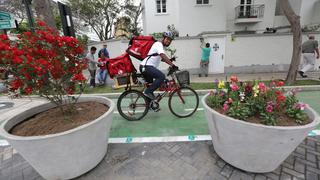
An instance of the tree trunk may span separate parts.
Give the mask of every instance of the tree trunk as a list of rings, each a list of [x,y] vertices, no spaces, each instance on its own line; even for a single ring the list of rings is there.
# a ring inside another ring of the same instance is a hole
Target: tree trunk
[[[280,0],[280,4],[285,15],[290,23],[292,32],[293,34],[293,49],[291,62],[289,70],[286,79],[286,84],[290,85],[294,83],[296,80],[297,73],[300,62],[301,56],[302,33],[301,29],[300,20],[300,16],[296,15],[291,6],[288,0]]]
[[[43,21],[50,27],[54,29],[57,29],[53,14],[53,12],[51,6],[50,0],[36,0],[32,1],[34,2],[35,11],[36,11],[38,18],[39,19]]]

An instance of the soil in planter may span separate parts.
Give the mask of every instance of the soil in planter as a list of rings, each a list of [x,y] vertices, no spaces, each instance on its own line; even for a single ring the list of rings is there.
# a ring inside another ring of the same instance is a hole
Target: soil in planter
[[[300,124],[296,122],[294,118],[292,118],[288,117],[284,112],[282,114],[281,112],[279,119],[278,117],[277,126],[300,126],[308,124],[312,122],[312,120],[308,117]],[[257,116],[249,117],[245,122],[255,123],[256,124],[262,124],[264,125],[258,115]],[[223,109],[214,108],[214,110],[222,114],[225,114]]]
[[[109,107],[103,104],[96,102],[82,102],[75,105],[77,112],[70,115],[64,117],[59,108],[53,108],[35,115],[18,124],[11,129],[9,133],[20,136],[35,136],[53,134],[63,132],[77,127],[90,122],[94,120],[102,115],[108,111]]]

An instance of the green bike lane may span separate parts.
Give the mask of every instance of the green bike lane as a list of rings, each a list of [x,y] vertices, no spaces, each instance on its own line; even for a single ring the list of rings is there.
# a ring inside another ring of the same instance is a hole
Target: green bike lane
[[[197,111],[190,117],[186,118],[179,118],[175,116],[169,111],[168,102],[168,98],[165,98],[161,101],[160,106],[161,110],[158,112],[149,111],[149,113],[142,119],[138,121],[128,121],[120,116],[117,112],[117,110],[115,110],[114,116],[111,129],[111,137],[154,137],[177,136],[209,135],[208,126],[205,117],[203,107],[201,103],[201,98],[204,96],[199,96],[199,107]],[[308,104],[312,107],[320,114],[320,91],[305,91],[298,94],[299,100]],[[113,99],[116,104],[117,99]],[[320,130],[320,127],[317,128]]]

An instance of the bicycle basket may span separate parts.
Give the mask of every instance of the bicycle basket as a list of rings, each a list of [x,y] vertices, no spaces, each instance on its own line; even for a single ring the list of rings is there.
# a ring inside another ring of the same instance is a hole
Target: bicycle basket
[[[189,72],[187,71],[180,71],[175,74],[179,84],[182,86],[183,85],[189,85],[190,83],[190,79]]]

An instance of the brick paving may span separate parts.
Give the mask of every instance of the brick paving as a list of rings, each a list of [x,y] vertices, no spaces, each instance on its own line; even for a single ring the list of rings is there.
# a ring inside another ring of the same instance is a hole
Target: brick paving
[[[215,152],[211,141],[185,142],[153,143],[119,144],[110,144],[108,148],[108,153],[98,166],[87,173],[75,179],[84,180],[130,180],[145,180],[149,179],[156,180],[181,180],[193,180],[197,179],[202,180],[296,180],[304,179],[309,180],[320,180],[320,136],[315,137],[309,137],[303,141],[295,151],[273,172],[259,174],[246,172],[233,167],[222,160]],[[9,146],[4,147],[0,147],[0,180],[39,180],[43,179],[18,153]],[[267,160],[272,157],[266,157]]]

